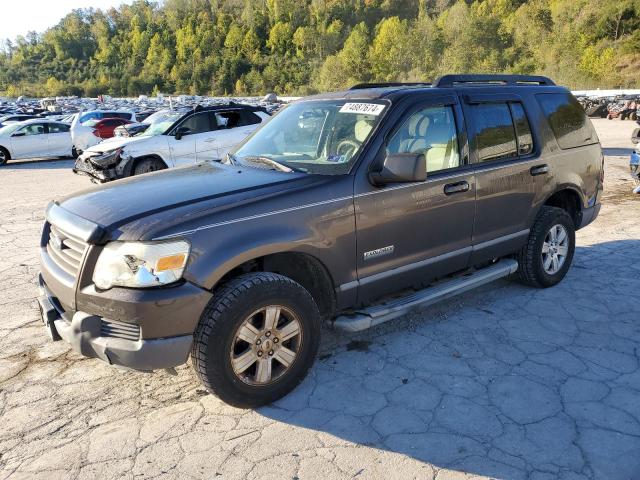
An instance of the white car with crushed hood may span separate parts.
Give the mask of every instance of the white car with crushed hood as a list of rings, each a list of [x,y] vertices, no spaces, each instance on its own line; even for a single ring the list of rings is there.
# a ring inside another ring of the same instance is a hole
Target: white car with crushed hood
[[[168,168],[189,165],[199,162],[223,159],[229,151],[271,117],[262,107],[230,103],[230,104],[184,110],[156,112],[154,122],[142,133],[132,137],[113,137],[87,149],[78,159],[73,172],[90,176],[93,181],[102,183],[108,181]]]

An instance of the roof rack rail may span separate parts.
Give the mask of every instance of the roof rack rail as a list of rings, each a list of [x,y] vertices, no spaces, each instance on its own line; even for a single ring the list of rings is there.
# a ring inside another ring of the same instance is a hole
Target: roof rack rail
[[[349,90],[356,90],[374,88],[394,87],[413,86],[431,86],[431,82],[384,82],[382,83],[363,83],[357,84],[349,88]]]
[[[555,84],[552,80],[544,76],[501,74],[452,74],[439,77],[433,84],[434,87],[451,87],[457,84],[489,84],[493,83],[518,86],[521,85],[539,85],[554,86]]]

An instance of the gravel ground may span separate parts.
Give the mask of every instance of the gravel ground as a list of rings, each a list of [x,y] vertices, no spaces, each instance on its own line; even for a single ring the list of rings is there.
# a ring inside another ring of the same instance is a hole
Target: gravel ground
[[[595,121],[606,155],[606,197],[598,221],[578,233],[575,261],[565,281],[555,288],[537,291],[504,280],[362,334],[349,336],[325,332],[320,357],[308,378],[295,392],[271,407],[250,411],[228,407],[203,390],[188,366],[178,367],[176,376],[163,371],[149,374],[120,370],[73,353],[63,342],[50,343],[40,322],[36,302],[37,249],[44,209],[49,200],[90,186],[86,179],[71,174],[71,161],[11,163],[0,170],[0,249],[0,478],[143,478],[380,479],[460,479],[492,477],[503,479],[640,479],[640,320],[638,298],[640,271],[640,196],[633,196],[627,168],[632,122]]]

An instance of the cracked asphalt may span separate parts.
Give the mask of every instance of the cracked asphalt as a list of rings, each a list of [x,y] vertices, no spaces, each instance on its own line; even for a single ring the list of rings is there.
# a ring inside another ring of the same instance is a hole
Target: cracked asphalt
[[[607,157],[604,206],[596,222],[578,233],[573,269],[559,286],[539,291],[504,280],[359,335],[338,335],[325,329],[319,358],[306,381],[288,397],[271,406],[254,411],[233,409],[205,392],[188,366],[178,368],[175,375],[163,371],[149,374],[121,370],[75,354],[62,342],[50,343],[40,322],[36,303],[37,249],[44,209],[49,200],[90,186],[86,179],[71,174],[71,161],[11,163],[0,169],[0,425],[0,479],[209,478],[236,479],[461,479],[482,478],[548,480],[640,479],[640,196],[633,196],[627,166],[633,122],[595,121]]]

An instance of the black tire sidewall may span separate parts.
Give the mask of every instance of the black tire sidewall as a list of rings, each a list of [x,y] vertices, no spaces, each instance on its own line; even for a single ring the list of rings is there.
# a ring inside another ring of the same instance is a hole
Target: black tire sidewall
[[[209,337],[204,353],[207,377],[221,382],[214,391],[223,400],[236,406],[249,407],[267,404],[287,394],[300,383],[315,360],[319,344],[320,330],[320,317],[317,306],[308,292],[301,286],[291,281],[285,280],[270,282],[253,286],[235,297],[225,309],[218,321],[213,324],[211,330],[205,334]],[[302,331],[302,343],[299,348],[299,353],[290,369],[274,382],[265,386],[253,386],[245,383],[234,374],[230,360],[230,354],[235,333],[243,321],[252,313],[268,305],[281,305],[292,311],[298,318]]]
[[[534,273],[541,286],[548,287],[558,284],[565,276],[571,266],[575,250],[575,227],[573,221],[566,212],[560,210],[554,215],[548,216],[534,226],[538,231],[533,249],[537,258],[534,260]],[[543,265],[542,254],[542,249],[545,238],[551,227],[558,224],[563,226],[567,232],[569,239],[569,247],[567,256],[561,269],[556,273],[551,275],[546,272]]]

